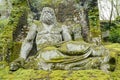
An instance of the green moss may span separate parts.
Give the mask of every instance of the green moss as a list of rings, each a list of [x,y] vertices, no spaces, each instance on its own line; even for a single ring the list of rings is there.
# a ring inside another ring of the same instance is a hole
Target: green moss
[[[54,7],[52,6],[56,7],[64,0],[54,0],[56,1],[50,0],[41,0],[40,4],[42,5],[40,6],[46,6],[46,5],[51,6]]]
[[[118,43],[108,43],[106,44],[105,45],[105,46],[108,50],[109,48],[111,58],[110,61],[112,71],[115,67],[115,70],[120,70],[120,55],[119,57],[120,53],[120,44]]]
[[[13,50],[13,54],[12,52],[13,49],[12,49],[14,45],[13,44],[13,33],[19,25],[20,23],[20,19],[23,15],[24,14],[26,13],[28,8],[27,5],[26,1],[22,0],[12,0],[12,9],[9,19],[1,21],[5,23],[6,24],[2,26],[5,26],[3,27],[1,32],[0,33],[0,55],[1,53],[4,59],[2,60],[5,60],[5,55],[10,54],[8,55],[12,54],[13,55],[14,53],[15,52],[19,51],[18,50],[17,47],[16,48],[15,50],[16,50],[18,51],[14,51]],[[0,24],[1,26],[1,22]],[[13,58],[13,56],[11,57]]]
[[[0,20],[0,34],[4,29],[4,28],[8,23],[9,20],[7,19],[2,20],[4,19]]]
[[[43,51],[47,51],[56,50],[57,48],[53,46],[49,46],[45,48],[44,47]]]
[[[5,61],[1,61],[0,64],[0,70],[6,68],[4,67],[8,66],[8,63]]]
[[[14,42],[13,44],[12,53],[10,59],[10,61],[12,61],[18,58],[19,56],[22,43],[20,42]]]
[[[101,35],[100,24],[99,17],[99,13],[98,9],[97,0],[96,0],[92,2],[91,2],[89,11],[88,12],[89,21],[90,29],[92,37],[99,37],[97,36]]]
[[[87,46],[91,46],[90,45],[86,43],[82,40],[80,41],[81,40],[77,41],[70,41],[62,44],[60,48],[58,50],[64,54],[71,55],[80,55],[84,54],[84,49],[83,51],[81,50],[72,51],[68,51],[67,44],[71,44],[82,45],[82,44]]]
[[[120,70],[120,56],[118,56],[116,66],[116,70]]]
[[[112,80],[120,80],[120,70],[118,70],[116,71],[111,73],[110,75]]]
[[[110,76],[103,72],[98,70],[83,70],[79,71],[73,71],[73,72],[69,77],[67,80],[109,80],[110,78]]]
[[[96,28],[94,28],[92,27],[90,31],[93,38],[94,37],[98,37],[101,33],[100,29]]]
[[[48,71],[36,70],[30,69],[24,70],[26,69],[19,69],[18,71],[14,72],[10,73],[12,72],[9,72],[9,67],[6,67],[6,68],[0,71],[0,79],[4,79],[15,80],[38,80],[36,79],[41,80],[65,80],[63,79],[68,80],[89,80],[87,79],[92,80],[109,80],[111,79],[110,75],[107,74],[99,70],[86,70],[70,71],[66,71],[60,70]],[[118,76],[112,74],[116,74],[116,73],[111,74],[113,75],[112,78],[115,76],[117,77]],[[118,73],[120,72],[116,72]],[[117,74],[118,75],[120,74]]]
[[[117,52],[116,54],[114,51],[110,51],[110,62],[109,60],[110,67],[110,71],[112,71],[116,70],[117,66],[116,68],[116,64],[118,64],[118,60],[117,62],[118,58]]]
[[[62,80],[68,77],[68,72],[70,71],[66,71],[56,70],[57,71],[52,71],[50,75],[49,75],[51,80]]]
[[[34,70],[38,69],[38,67],[39,59],[37,59],[33,56],[32,56],[28,58],[26,63],[25,61],[23,67],[25,69],[36,69]]]
[[[36,20],[34,20],[34,23],[39,26],[43,25],[42,24],[40,21]]]
[[[118,54],[116,55],[120,55],[120,44],[118,43],[105,43],[105,47],[112,51],[114,51],[114,52]]]
[[[4,61],[6,60],[6,55],[10,54],[9,53],[9,50],[12,46],[11,47],[12,43],[11,45],[12,39],[11,41],[12,37],[11,32],[12,32],[10,26],[9,28],[5,27],[4,28],[0,35],[0,54],[3,59],[1,60]]]

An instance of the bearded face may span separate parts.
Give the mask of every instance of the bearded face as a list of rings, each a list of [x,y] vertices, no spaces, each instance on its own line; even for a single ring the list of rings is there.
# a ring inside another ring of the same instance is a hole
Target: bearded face
[[[56,19],[55,14],[53,9],[48,7],[44,7],[41,14],[40,20],[44,23],[50,25],[55,23],[56,21]]]

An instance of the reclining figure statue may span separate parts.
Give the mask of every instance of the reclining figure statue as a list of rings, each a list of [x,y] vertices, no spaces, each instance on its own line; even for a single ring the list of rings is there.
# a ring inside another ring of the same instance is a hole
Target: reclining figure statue
[[[42,11],[40,19],[41,25],[39,26],[33,23],[34,24],[32,24],[27,36],[22,45],[20,55],[18,59],[14,61],[10,64],[10,70],[14,71],[21,67],[23,68],[28,68],[30,67],[35,69],[48,70],[75,70],[96,69],[100,69],[106,71],[108,71],[110,67],[109,64],[110,55],[109,57],[109,51],[106,49],[101,45],[98,45],[100,46],[90,43],[88,43],[82,40],[82,39],[78,41],[73,41],[71,35],[71,34],[66,26],[61,26],[57,23],[55,14],[53,9],[49,7],[44,7]],[[34,44],[36,44],[37,50],[35,56],[29,56],[31,50]],[[73,37],[75,37],[74,35]],[[27,67],[26,66],[27,64]]]

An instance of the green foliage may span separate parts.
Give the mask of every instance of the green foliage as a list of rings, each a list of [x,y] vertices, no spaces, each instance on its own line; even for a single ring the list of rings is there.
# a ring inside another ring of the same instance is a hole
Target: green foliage
[[[97,37],[101,34],[100,27],[99,15],[98,6],[97,8],[97,3],[96,2],[98,1],[95,1],[91,2],[91,4],[89,6],[90,9],[88,11],[88,15],[89,21],[90,29],[92,36],[93,37]]]
[[[65,0],[31,0],[30,3],[33,7],[39,10],[43,9],[41,8],[45,6],[57,7],[59,4],[60,3]]]
[[[15,27],[18,25],[20,18],[28,9],[26,1],[22,2],[24,1],[18,0],[13,1],[15,0],[13,0],[12,6],[13,4],[13,10],[12,8],[11,14],[9,19],[10,21],[9,20],[9,25],[13,24],[11,25]],[[27,14],[27,13],[26,12],[26,14]]]
[[[4,28],[8,23],[9,20],[7,19],[4,19],[0,20],[0,34],[2,32]]]
[[[18,5],[25,2],[25,0],[11,0],[12,5]]]
[[[120,43],[120,16],[118,16],[115,21],[113,21],[111,25],[109,26],[111,26],[110,29],[111,29],[110,32],[109,40],[112,42],[117,43],[117,42]]]
[[[4,59],[2,60],[5,60],[6,55],[11,53],[13,46],[13,32],[19,24],[20,20],[20,19],[23,15],[25,12],[26,10],[27,12],[27,6],[26,1],[22,0],[11,0],[12,2],[12,10],[9,18],[10,19],[0,20],[0,56],[1,54]],[[15,56],[17,55],[12,55]]]
[[[116,42],[120,43],[120,28],[115,28],[111,29],[109,40],[112,42],[116,43]]]
[[[3,60],[5,60],[5,56],[8,52],[7,53],[8,47],[10,50],[11,45],[12,35],[12,31],[10,30],[12,30],[10,26],[6,25],[7,26],[4,26],[0,34],[0,54],[3,58]],[[9,44],[9,45],[8,46],[8,44]]]
[[[104,20],[102,21],[100,21],[100,23],[101,31],[105,31],[110,30],[110,26],[108,21]],[[112,26],[115,26],[113,25],[115,24],[111,23]]]
[[[110,22],[108,21],[101,21],[101,30],[104,31],[108,31],[109,30],[110,31],[110,35],[108,36],[107,40],[114,43],[120,43],[120,16],[118,16],[115,20]]]
[[[118,16],[114,22],[115,25],[120,28],[120,16]]]

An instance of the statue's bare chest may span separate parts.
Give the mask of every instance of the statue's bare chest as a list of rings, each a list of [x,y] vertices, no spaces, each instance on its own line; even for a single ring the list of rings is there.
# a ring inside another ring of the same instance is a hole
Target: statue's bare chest
[[[38,31],[36,39],[37,46],[38,45],[46,43],[48,44],[51,43],[49,44],[54,44],[58,43],[62,41],[61,29],[57,28],[49,28],[51,29],[47,28],[49,29],[45,28],[40,28],[42,29],[38,28],[37,31]]]

